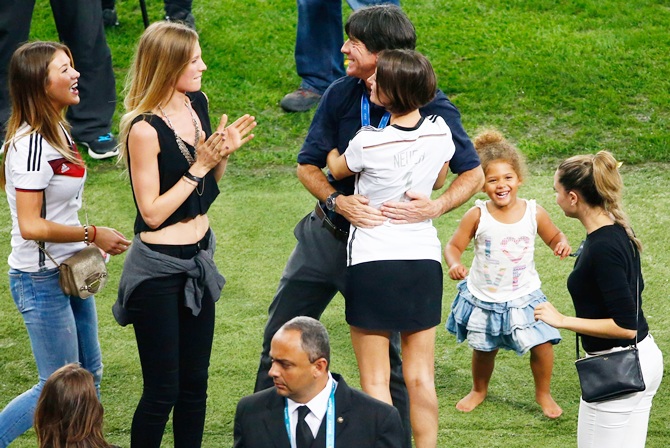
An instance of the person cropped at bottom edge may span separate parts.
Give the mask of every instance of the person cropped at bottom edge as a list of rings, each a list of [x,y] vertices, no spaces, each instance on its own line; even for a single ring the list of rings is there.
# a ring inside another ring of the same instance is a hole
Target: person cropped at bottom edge
[[[566,283],[575,309],[575,317],[562,315],[549,301],[535,307],[534,317],[556,328],[569,330],[580,334],[583,349],[590,355],[606,354],[636,344],[638,349],[640,365],[646,389],[640,392],[627,394],[613,400],[598,402],[587,402],[580,398],[576,445],[580,448],[644,448],[652,404],[663,377],[663,355],[651,334],[642,306],[642,293],[645,288],[641,267],[641,242],[634,233],[630,221],[623,208],[622,199],[624,184],[618,169],[619,164],[610,152],[601,151],[594,155],[578,155],[567,159],[560,164],[554,175],[554,187],[557,203],[566,216],[579,220],[588,233]]]
[[[299,316],[284,324],[273,338],[271,347],[272,365],[269,374],[275,386],[241,399],[237,406],[234,428],[234,448],[241,448],[320,448],[328,446],[339,448],[411,448],[403,443],[403,431],[398,411],[393,407],[348,386],[341,375],[329,372],[330,356],[329,336],[325,328],[318,320],[304,316]]]
[[[116,445],[109,444],[105,439],[103,429],[104,409],[98,397],[93,375],[75,362],[64,366],[55,371],[47,380],[42,391],[36,408],[34,420],[34,427],[38,442],[38,448],[121,448]]]
[[[38,376],[36,384],[9,402],[0,413],[0,447],[5,448],[33,425],[33,416],[40,393],[48,377],[65,364],[78,362],[93,375],[95,387],[99,390],[103,369],[98,333],[96,302],[93,296],[83,301],[80,297],[65,294],[59,284],[59,264],[92,244],[108,254],[117,255],[126,251],[131,242],[114,228],[81,224],[79,217],[87,172],[86,166],[71,136],[69,123],[64,119],[66,108],[80,103],[79,88],[80,73],[74,69],[72,54],[67,46],[58,42],[37,42],[25,43],[14,52],[9,65],[9,89],[12,105],[4,146],[5,152],[0,173],[0,187],[5,191],[12,221],[11,236],[11,252],[8,258],[9,270],[9,286],[13,300],[24,321],[29,336]],[[48,259],[44,251],[48,252],[55,262]]]
[[[416,448],[436,448],[438,432],[438,405],[434,378],[436,326],[440,323],[443,288],[442,268],[440,262],[440,240],[431,219],[420,223],[395,225],[390,223],[370,228],[359,227],[352,224],[347,245],[347,289],[345,295],[345,319],[349,325],[352,344],[359,368],[361,386],[364,392],[389,404],[393,404],[389,386],[390,370],[389,346],[392,332],[400,332],[403,376],[408,390],[412,433]],[[351,141],[343,155],[335,148],[329,153],[327,161],[331,175],[337,179],[356,176],[355,193],[367,197],[370,206],[377,208],[385,202],[403,200],[408,189],[427,195],[443,186],[454,149],[451,133],[443,118],[436,116],[422,117],[418,109],[431,101],[435,95],[437,80],[431,64],[426,57],[413,50],[393,49],[380,52],[375,73],[369,79],[371,101],[385,108],[389,113],[388,125],[382,129],[363,127]]]

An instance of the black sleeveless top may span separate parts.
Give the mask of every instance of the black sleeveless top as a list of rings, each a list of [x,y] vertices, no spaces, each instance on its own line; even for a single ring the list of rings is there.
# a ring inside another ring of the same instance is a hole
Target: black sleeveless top
[[[160,117],[153,114],[144,114],[138,117],[132,122],[147,121],[157,132],[160,150],[158,154],[159,179],[160,187],[159,194],[163,194],[179,182],[185,172],[189,169],[190,165],[179,149],[174,132]],[[208,209],[220,192],[212,170],[204,177],[204,192],[201,185],[178,207],[176,211],[155,229],[150,228],[144,221],[139,210],[133,188],[133,197],[137,211],[134,227],[134,234],[146,231],[156,231],[181,221],[208,213]],[[199,91],[185,94],[191,101],[192,108],[199,118],[206,138],[210,136],[212,132],[208,111],[208,103],[204,94]],[[188,143],[184,142],[191,155],[195,158],[195,148]],[[202,191],[202,196],[198,195],[197,191]]]

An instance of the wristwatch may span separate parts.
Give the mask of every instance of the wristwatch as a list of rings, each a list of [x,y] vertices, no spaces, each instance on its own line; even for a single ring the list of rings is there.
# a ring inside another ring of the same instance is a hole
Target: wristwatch
[[[336,191],[327,197],[326,202],[326,208],[330,211],[335,211],[336,203],[336,198],[341,195],[342,195],[342,193],[338,191]]]

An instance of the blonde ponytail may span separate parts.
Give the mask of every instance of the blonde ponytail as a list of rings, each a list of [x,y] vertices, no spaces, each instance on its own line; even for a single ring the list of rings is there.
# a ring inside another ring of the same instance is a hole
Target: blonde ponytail
[[[601,207],[610,214],[613,220],[624,228],[630,240],[634,243],[638,250],[642,250],[641,242],[634,234],[629,220],[622,207],[623,181],[618,170],[619,164],[610,152],[601,151],[594,155],[579,155],[570,158],[561,163],[558,169],[559,182],[567,190],[578,190],[588,205]]]
[[[641,243],[634,234],[629,219],[622,206],[623,185],[623,181],[618,170],[619,164],[610,152],[604,151],[599,151],[593,158],[593,178],[596,189],[603,200],[603,206],[606,211],[610,213],[615,222],[623,227],[631,241],[637,246],[638,250],[642,249]]]

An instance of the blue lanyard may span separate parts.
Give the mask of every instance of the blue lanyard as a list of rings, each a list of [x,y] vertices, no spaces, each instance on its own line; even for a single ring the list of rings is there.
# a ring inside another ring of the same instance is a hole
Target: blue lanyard
[[[334,448],[335,446],[334,442],[335,438],[334,433],[334,418],[335,410],[334,395],[337,384],[333,379],[332,389],[329,396],[326,414],[326,448]],[[286,400],[284,412],[285,424],[289,440],[291,444],[291,428],[288,410],[288,401]]]
[[[361,100],[361,122],[362,126],[370,126],[370,105],[367,96],[363,93]],[[377,125],[378,129],[382,129],[386,127],[389,121],[391,116],[389,112],[385,112],[378,126]]]

